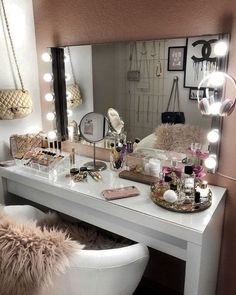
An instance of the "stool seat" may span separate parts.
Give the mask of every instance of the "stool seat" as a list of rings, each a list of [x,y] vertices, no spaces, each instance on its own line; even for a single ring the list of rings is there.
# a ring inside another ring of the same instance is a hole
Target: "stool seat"
[[[43,289],[36,295],[123,295],[132,295],[141,279],[149,258],[149,252],[147,246],[137,243],[132,245],[119,248],[104,250],[81,250],[73,254],[70,259],[70,266],[64,274],[55,275],[53,279],[53,285]],[[24,221],[38,221],[46,216],[46,214],[36,208],[26,205],[21,206],[8,206],[4,207],[5,213],[15,220]]]

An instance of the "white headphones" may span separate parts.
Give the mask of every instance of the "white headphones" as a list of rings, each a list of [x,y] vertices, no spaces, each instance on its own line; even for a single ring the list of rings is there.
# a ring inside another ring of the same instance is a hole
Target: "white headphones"
[[[223,95],[220,100],[216,100],[215,95],[217,93],[217,89],[218,87],[222,87],[223,88],[224,81],[227,79],[232,83],[236,91],[236,83],[234,79],[230,76],[223,72],[217,71],[210,74],[201,81],[198,87],[197,93],[198,105],[200,112],[204,115],[209,115],[228,116],[232,113],[235,107],[236,101],[236,97],[234,100],[227,98],[223,98]],[[204,87],[205,88],[206,86],[206,97],[202,98],[199,97],[200,90]],[[214,88],[213,95],[210,95],[210,88]]]

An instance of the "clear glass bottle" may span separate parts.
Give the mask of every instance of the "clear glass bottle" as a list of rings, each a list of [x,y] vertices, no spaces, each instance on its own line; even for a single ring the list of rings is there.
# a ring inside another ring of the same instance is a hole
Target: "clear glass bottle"
[[[158,182],[151,186],[152,195],[153,199],[158,199],[163,198],[164,192],[169,189],[169,186],[165,183],[164,178],[164,174],[161,172],[160,171],[159,178]]]
[[[184,171],[181,178],[182,178],[182,189],[185,194],[187,199],[191,197],[191,199],[194,199],[195,191],[195,175],[193,171],[193,167],[191,166],[185,166]]]

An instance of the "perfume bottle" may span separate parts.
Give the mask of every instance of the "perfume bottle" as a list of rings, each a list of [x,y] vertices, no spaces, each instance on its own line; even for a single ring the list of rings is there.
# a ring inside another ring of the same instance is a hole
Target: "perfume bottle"
[[[195,175],[193,171],[193,167],[191,166],[185,166],[184,170],[184,174],[182,176],[182,189],[185,195],[185,198],[183,203],[186,204],[194,203],[195,193]]]
[[[178,189],[178,183],[176,174],[173,172],[171,174],[170,189],[170,190],[177,191]]]
[[[164,196],[165,191],[169,189],[168,185],[165,183],[164,178],[164,174],[161,172],[160,171],[158,182],[151,186],[152,196],[153,194],[154,199],[158,199],[163,198],[163,194]]]
[[[193,167],[191,166],[185,166],[184,170],[184,174],[182,176],[182,180],[183,188],[186,194],[187,193],[194,193],[195,189],[195,175],[193,171]]]

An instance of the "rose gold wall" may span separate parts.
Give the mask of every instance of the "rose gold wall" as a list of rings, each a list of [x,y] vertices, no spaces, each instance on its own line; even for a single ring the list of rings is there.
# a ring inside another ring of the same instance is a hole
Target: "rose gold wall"
[[[38,53],[40,57],[46,47],[69,44],[73,45],[77,44],[109,41],[146,39],[206,34],[228,32],[232,34],[229,68],[229,73],[236,77],[236,4],[234,0],[164,0],[68,0],[64,1],[54,0],[34,0],[34,10]],[[223,241],[219,277],[218,294],[235,295],[236,283],[235,275],[236,268],[236,183],[219,176],[212,176],[208,178],[215,184],[228,187],[228,194],[226,206]],[[236,139],[235,135],[236,111],[224,121],[221,151],[220,172],[236,178]],[[39,58],[39,64],[40,78],[42,75],[42,63]],[[44,91],[44,83],[40,81],[42,95]],[[42,111],[46,109],[42,99]]]

